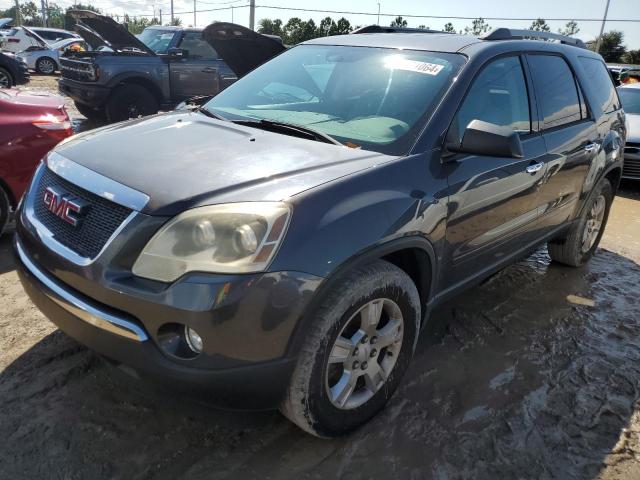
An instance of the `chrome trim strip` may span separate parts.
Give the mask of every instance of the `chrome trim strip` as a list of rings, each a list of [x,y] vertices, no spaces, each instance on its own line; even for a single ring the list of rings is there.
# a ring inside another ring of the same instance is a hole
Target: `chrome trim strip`
[[[55,152],[50,152],[46,158],[45,163],[53,172],[70,182],[88,191],[113,202],[131,209],[140,211],[146,206],[149,201],[149,196],[115,181],[66,158]]]
[[[55,173],[78,186],[99,196],[118,203],[110,197],[100,194],[101,189],[97,187],[102,182],[113,191],[119,190],[118,195],[110,194],[115,198],[131,201],[142,208],[148,203],[149,197],[81,166],[55,153],[50,153],[46,161],[39,166],[34,174],[31,187],[24,197],[24,214],[27,220],[32,226],[41,242],[48,248],[62,257],[79,266],[88,266],[101,256],[111,243],[134,218],[138,215],[138,211],[134,210],[118,227],[109,238],[94,259],[84,257],[58,242],[54,237],[51,231],[36,218],[34,206],[35,199],[31,189],[35,189],[45,168],[49,168]],[[55,170],[51,169],[49,163],[53,163]],[[136,199],[134,195],[140,195]],[[126,206],[123,202],[119,204]]]
[[[68,292],[51,279],[33,263],[24,251],[20,242],[16,239],[16,249],[20,259],[25,267],[44,287],[42,291],[47,297],[61,307],[81,320],[105,331],[139,342],[144,342],[149,338],[144,329],[127,320],[102,311],[92,306]]]

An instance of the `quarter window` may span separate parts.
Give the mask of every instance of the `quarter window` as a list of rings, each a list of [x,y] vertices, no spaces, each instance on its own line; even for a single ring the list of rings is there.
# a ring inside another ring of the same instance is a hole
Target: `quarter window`
[[[461,141],[465,130],[469,123],[474,120],[480,120],[501,126],[508,127],[518,132],[529,133],[531,129],[528,94],[520,58],[512,56],[495,60],[482,70],[471,87],[454,121],[454,127],[457,128],[458,140]]]
[[[597,59],[584,57],[580,57],[579,60],[586,74],[586,77],[590,79],[592,95],[594,100],[602,110],[603,112],[608,113],[620,108],[619,101],[612,79],[604,63]]]
[[[553,55],[529,55],[528,59],[537,93],[538,103],[542,116],[543,128],[552,128],[581,120],[585,115],[582,109],[576,81],[571,70],[566,62],[562,57]]]

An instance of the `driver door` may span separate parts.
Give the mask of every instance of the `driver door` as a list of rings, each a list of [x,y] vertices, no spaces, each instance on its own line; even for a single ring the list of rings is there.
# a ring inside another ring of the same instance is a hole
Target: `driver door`
[[[453,287],[494,266],[535,240],[540,203],[539,188],[546,171],[546,147],[542,136],[534,130],[531,112],[536,110],[529,96],[521,57],[516,55],[494,59],[482,69],[473,82],[450,128],[448,142],[460,142],[468,124],[475,119],[511,128],[520,134],[524,155],[522,159],[460,153],[446,160],[449,171],[449,216],[446,233],[450,266],[446,271],[445,287]]]
[[[184,51],[183,57],[171,57],[169,62],[171,83],[172,97],[174,101],[182,101],[195,96],[204,95],[216,95],[220,90],[220,80],[219,71],[222,62],[218,58],[217,52],[202,37],[202,32],[187,32],[183,33],[178,47]]]

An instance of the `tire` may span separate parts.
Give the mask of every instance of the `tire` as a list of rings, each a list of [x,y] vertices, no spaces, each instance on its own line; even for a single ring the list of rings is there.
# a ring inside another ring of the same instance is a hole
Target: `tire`
[[[309,319],[311,329],[301,352],[280,410],[289,419],[307,432],[316,436],[328,438],[347,433],[369,420],[383,408],[398,386],[409,364],[414,351],[421,317],[420,299],[415,284],[402,270],[387,262],[380,260],[355,269],[338,282],[328,293]],[[381,312],[379,324],[373,329],[362,324],[363,314]],[[339,388],[351,384],[356,388]],[[331,357],[335,363],[328,364]]]
[[[147,89],[139,85],[128,84],[117,87],[109,99],[106,106],[106,111],[107,117],[110,122],[117,122],[154,114],[159,111],[159,103],[153,94]]]
[[[9,218],[9,212],[10,204],[9,199],[7,195],[4,190],[0,186],[0,236],[2,235],[7,225]]]
[[[106,112],[100,109],[96,109],[81,103],[74,102],[76,109],[84,116],[89,120],[97,122],[106,120]]]
[[[0,68],[0,88],[9,88],[15,85],[15,81],[14,81],[13,77],[9,71],[1,67]]]
[[[58,66],[55,60],[49,57],[40,57],[36,62],[35,68],[36,72],[45,75],[53,75],[58,68]]]
[[[588,201],[579,220],[560,238],[552,240],[547,246],[549,255],[553,261],[573,267],[580,267],[589,261],[593,256],[599,244],[605,229],[614,195],[613,189],[608,179],[602,179],[595,188],[593,194]]]

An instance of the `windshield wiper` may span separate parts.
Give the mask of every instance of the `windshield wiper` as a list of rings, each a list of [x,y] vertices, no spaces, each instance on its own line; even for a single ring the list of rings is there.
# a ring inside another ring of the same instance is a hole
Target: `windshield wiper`
[[[229,119],[223,116],[205,108],[203,105],[199,106],[194,110],[205,115],[211,118],[212,118],[224,121],[229,121]]]
[[[270,120],[263,119],[261,120],[232,120],[233,123],[273,131],[278,131],[287,133],[291,133],[318,141],[342,146],[343,144],[326,133],[315,130],[308,127]]]

